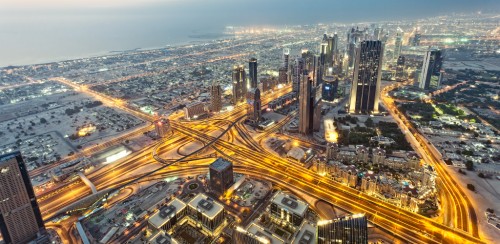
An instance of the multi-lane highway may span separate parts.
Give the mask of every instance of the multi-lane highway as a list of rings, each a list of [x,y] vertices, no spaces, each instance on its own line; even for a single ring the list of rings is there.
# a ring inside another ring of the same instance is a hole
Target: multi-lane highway
[[[408,140],[419,153],[424,157],[425,161],[432,165],[438,174],[438,180],[439,186],[442,191],[441,198],[446,201],[447,208],[443,209],[445,216],[444,220],[453,222],[452,226],[459,229],[470,232],[473,236],[478,237],[477,217],[470,201],[460,187],[445,168],[445,164],[435,149],[430,146],[430,142],[416,130],[413,126],[398,109],[392,98],[388,96],[388,91],[407,84],[408,83],[400,83],[398,84],[389,86],[384,89],[381,96],[384,104],[393,117],[397,122],[401,130],[406,132]]]
[[[373,223],[390,231],[401,238],[416,243],[457,243],[460,239],[462,243],[480,243],[480,240],[461,230],[440,224],[423,216],[404,210],[394,211],[395,206],[373,197],[368,196],[358,191],[327,178],[318,175],[297,163],[290,162],[266,152],[260,152],[219,139],[214,146],[226,151],[233,161],[257,170],[264,177],[274,178],[273,182],[286,182],[295,186],[300,185],[304,191],[342,208],[367,214]],[[179,122],[173,122],[173,127],[178,131],[197,140],[207,143],[214,140],[214,138]]]

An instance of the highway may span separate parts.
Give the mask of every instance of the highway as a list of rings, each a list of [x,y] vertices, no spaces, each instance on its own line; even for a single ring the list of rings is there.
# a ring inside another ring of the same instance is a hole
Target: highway
[[[354,189],[341,184],[325,177],[322,177],[309,170],[305,169],[302,165],[284,160],[269,153],[263,153],[222,140],[218,140],[214,146],[224,150],[230,155],[232,161],[257,169],[263,177],[275,177],[273,182],[287,182],[291,185],[298,185],[302,186],[304,192],[313,193],[312,195],[345,209],[349,209],[366,214],[374,224],[392,232],[402,238],[409,241],[417,243],[455,243],[462,239],[462,243],[480,243],[480,240],[463,231],[437,223],[423,216],[404,210],[394,211],[395,206],[373,197],[368,196]],[[192,137],[197,140],[207,143],[214,140],[214,138],[198,131],[178,122],[175,122],[171,125],[178,131]]]
[[[477,222],[477,217],[474,209],[471,203],[459,185],[455,181],[445,168],[446,166],[440,155],[426,138],[419,133],[395,105],[394,100],[388,96],[388,91],[407,84],[408,82],[386,87],[382,92],[382,100],[388,111],[397,122],[402,131],[409,131],[406,134],[413,147],[417,149],[425,160],[427,162],[432,165],[438,174],[439,178],[438,183],[443,192],[440,196],[447,201],[446,205],[450,208],[442,209],[446,213],[445,221],[450,220],[454,221],[453,226],[459,229],[470,232],[475,237],[479,237]]]
[[[237,145],[232,142],[221,139],[216,140],[210,133],[217,130],[231,121],[235,121],[246,113],[246,105],[239,105],[231,112],[214,115],[214,121],[208,120],[204,122],[187,122],[170,121],[175,133],[156,148],[158,155],[175,149],[193,140],[197,140],[209,145],[222,155],[226,155],[239,167],[256,176],[269,180],[274,183],[296,188],[313,196],[355,213],[365,213],[372,223],[386,230],[403,239],[413,243],[483,243],[478,238],[462,230],[441,224],[422,216],[396,207],[379,199],[367,195],[306,169],[301,165],[276,156],[262,149],[241,125],[237,125],[229,131],[233,138],[241,138],[244,145]],[[162,164],[157,162],[152,156],[153,147],[148,147],[134,154],[123,161],[88,175],[88,177],[99,190],[121,186],[129,181],[144,174],[146,168],[152,170],[164,167],[160,172],[173,172],[181,167],[192,167],[188,164],[180,166],[176,164],[166,167]],[[90,189],[80,182],[76,181],[71,186],[62,188],[57,192],[39,197],[40,205],[45,218],[49,218],[61,208],[68,205],[78,199],[90,194]],[[263,98],[262,104],[288,92],[290,87]],[[463,212],[454,211],[453,214],[463,226],[469,226]],[[445,175],[444,185],[452,194],[456,187]],[[122,103],[111,102],[111,105],[123,109],[128,112],[129,108],[124,107]],[[453,198],[464,199],[455,194]],[[435,168],[439,171],[439,165]]]
[[[171,150],[173,150],[192,141],[189,137],[174,132],[172,136],[162,141],[156,145],[148,146],[139,151],[132,154],[124,160],[102,168],[86,176],[96,187],[98,191],[115,187],[120,185],[119,176],[137,174],[136,171],[150,171],[155,168],[159,168],[163,165],[153,158],[153,154],[160,155]],[[81,180],[76,180],[68,184],[60,187],[52,191],[44,192],[37,196],[41,211],[45,219],[50,219],[62,208],[69,205],[75,201],[91,194],[90,189]],[[246,114],[246,104],[237,105],[232,112],[216,114],[212,119],[201,122],[187,122],[186,124],[199,127],[201,131],[208,133],[215,131],[220,130],[220,126],[225,126],[240,117]],[[263,97],[263,103],[267,103],[289,92],[292,88],[288,86],[280,90],[269,94]],[[148,165],[153,168],[147,168]]]

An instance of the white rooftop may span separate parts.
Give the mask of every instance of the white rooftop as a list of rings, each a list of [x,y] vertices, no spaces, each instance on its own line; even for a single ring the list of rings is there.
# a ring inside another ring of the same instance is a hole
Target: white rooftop
[[[289,152],[288,150],[287,156],[293,158],[297,160],[300,160],[304,158],[305,157],[305,153],[304,150],[299,147],[293,147]]]
[[[209,218],[212,219],[224,210],[223,205],[222,205],[216,201],[208,197],[205,194],[201,193],[197,195],[187,204],[192,208],[197,210],[197,211],[202,213]]]
[[[316,239],[316,227],[308,222],[309,221],[303,221],[303,222],[299,230],[298,234],[296,234],[292,242],[292,244],[310,244],[315,243]]]
[[[169,221],[176,214],[181,211],[186,207],[186,204],[180,200],[176,198],[175,198],[169,202],[166,207],[163,207],[160,209],[149,218],[149,223],[156,228],[159,228]]]
[[[148,242],[150,244],[177,244],[178,242],[170,236],[165,233],[164,231],[160,231],[151,237]]]
[[[265,243],[274,244],[286,243],[284,241],[284,240],[277,236],[269,232],[265,232],[267,231],[261,226],[256,224],[256,223],[252,223],[248,226],[247,231],[247,232],[252,234],[262,239],[266,240]]]
[[[305,202],[293,196],[291,196],[280,191],[279,191],[272,197],[272,202],[277,204],[279,206],[284,209],[287,209],[288,211],[296,214],[303,217],[305,214],[308,208],[308,204]]]

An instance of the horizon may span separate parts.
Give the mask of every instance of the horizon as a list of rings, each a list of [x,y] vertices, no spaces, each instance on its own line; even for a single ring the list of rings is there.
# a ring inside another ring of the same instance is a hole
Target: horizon
[[[500,11],[500,6],[491,0],[480,0],[473,3],[465,0],[457,1],[446,0],[435,3],[430,0],[416,2],[406,1],[393,3],[389,0],[382,0],[374,4],[370,1],[360,0],[347,2],[322,0],[311,4],[296,0],[289,1],[281,0],[269,2],[259,0],[250,2],[240,1],[217,0],[208,2],[193,0],[184,1],[174,0],[163,1],[159,0],[151,0],[139,3],[131,0],[123,1],[112,0],[102,3],[98,0],[69,2],[57,0],[41,1],[29,0],[20,1],[7,0],[0,9],[0,54],[0,67],[11,65],[24,65],[95,56],[105,54],[111,51],[118,51],[139,48],[150,48],[189,43],[189,35],[199,33],[218,33],[226,26],[283,26],[306,25],[325,23],[353,24],[358,23],[396,21],[400,20],[409,21],[458,13],[471,14],[481,11],[485,13],[496,13]],[[356,11],[345,11],[352,9]]]

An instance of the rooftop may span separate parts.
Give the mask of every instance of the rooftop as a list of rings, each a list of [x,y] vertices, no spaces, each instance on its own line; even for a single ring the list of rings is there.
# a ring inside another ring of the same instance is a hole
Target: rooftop
[[[166,205],[168,206],[163,207],[149,218],[149,223],[155,227],[155,228],[159,228],[169,221],[176,214],[181,211],[186,207],[186,204],[180,200],[176,198],[175,198]]]
[[[291,242],[294,244],[310,244],[315,243],[316,231],[316,227],[306,221],[304,221],[301,226],[298,233],[296,234],[294,240]]]
[[[218,171],[222,171],[226,169],[232,165],[232,163],[231,162],[226,160],[222,158],[217,158],[211,165],[210,163],[210,168],[214,169]]]
[[[197,210],[197,211],[202,213],[210,219],[212,219],[224,210],[223,206],[219,203],[208,197],[204,194],[201,193],[197,195],[187,204],[192,208]]]
[[[177,244],[178,242],[170,236],[163,231],[161,231],[151,237],[148,242],[148,243],[153,244]]]
[[[264,243],[274,244],[285,243],[285,241],[284,240],[265,229],[261,226],[256,224],[257,223],[252,223],[247,227],[247,232],[252,234],[266,241]]]
[[[273,196],[272,201],[272,202],[276,204],[282,208],[286,209],[290,212],[294,213],[300,216],[304,216],[308,208],[308,204],[301,200],[300,200],[293,196],[288,195],[280,191]]]
[[[12,152],[7,154],[1,155],[0,156],[0,162],[3,161],[5,161],[15,157],[21,154],[19,151],[15,151],[17,152]]]

